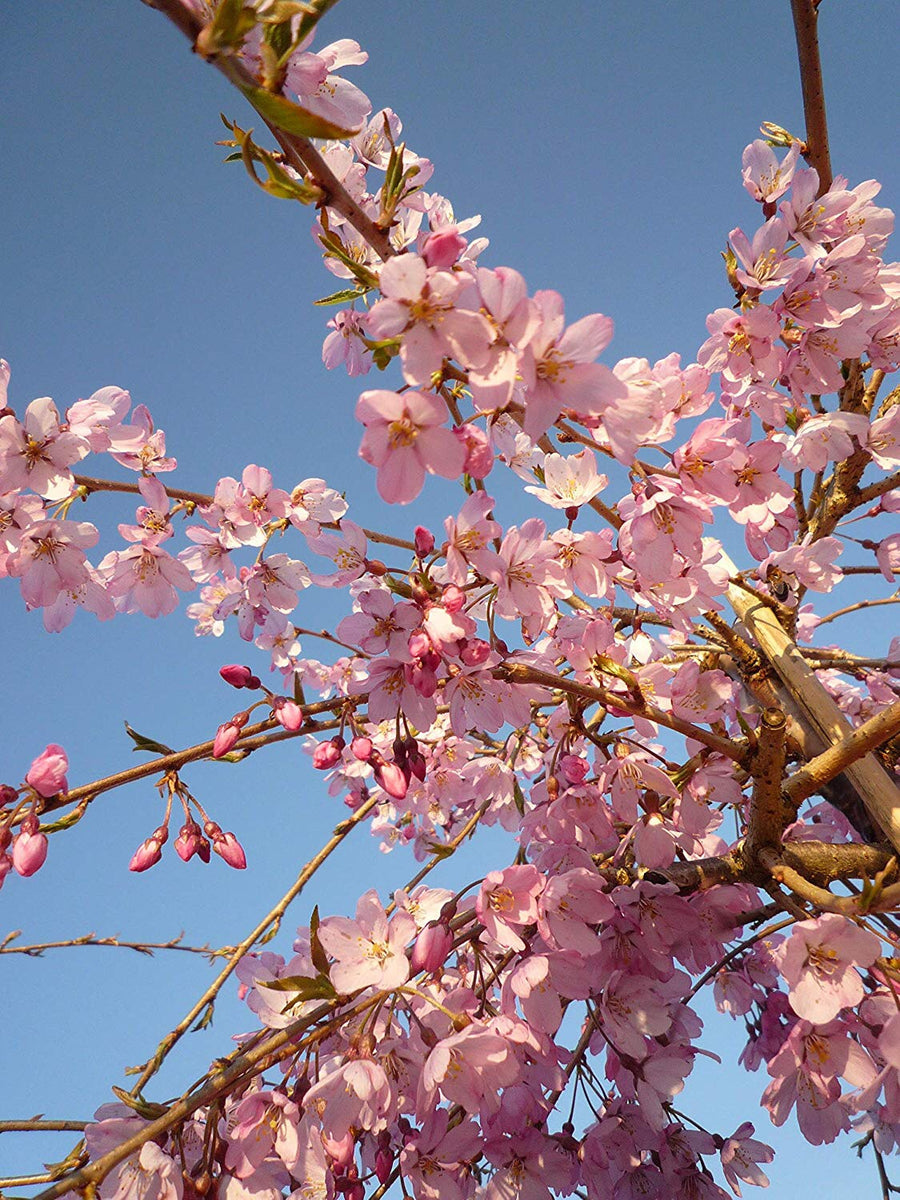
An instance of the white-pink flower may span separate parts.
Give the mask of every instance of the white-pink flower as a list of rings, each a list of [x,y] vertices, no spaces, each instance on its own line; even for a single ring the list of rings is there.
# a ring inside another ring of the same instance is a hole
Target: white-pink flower
[[[446,408],[436,397],[412,390],[402,394],[384,390],[364,391],[357,404],[356,416],[366,427],[359,453],[362,458],[378,469],[377,484],[379,493],[388,503],[408,503],[420,494],[426,471],[453,479],[461,473],[466,459],[466,449],[443,424],[447,415]]]
[[[781,971],[788,984],[791,1007],[798,1016],[814,1024],[823,1025],[834,1019],[842,1009],[860,1004],[864,994],[862,980],[856,968],[869,968],[882,952],[879,937],[837,914],[824,914],[815,919],[795,924],[788,939],[774,952]]]
[[[405,983],[409,976],[409,966],[405,951],[406,944],[416,935],[415,921],[407,911],[398,911],[389,921],[374,889],[370,889],[359,899],[355,920],[338,916],[325,918],[320,923],[318,935],[324,950],[336,960],[330,970],[331,981],[339,992],[352,992],[368,986],[390,991]]]

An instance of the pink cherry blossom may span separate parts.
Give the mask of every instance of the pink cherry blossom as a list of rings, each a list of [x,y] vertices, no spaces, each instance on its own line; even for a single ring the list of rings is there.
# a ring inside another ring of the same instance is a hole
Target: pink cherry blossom
[[[329,973],[337,990],[351,992],[367,986],[390,990],[404,984],[409,976],[409,965],[404,948],[416,933],[415,922],[408,913],[400,911],[389,920],[373,888],[359,899],[355,920],[336,916],[323,919],[319,927],[319,938],[327,953],[335,959]]]
[[[50,397],[30,402],[21,425],[12,414],[0,417],[0,492],[28,488],[50,500],[61,500],[72,491],[73,477],[68,467],[88,454],[89,446],[85,440],[61,426],[57,409]]]
[[[437,398],[415,391],[399,394],[382,390],[364,392],[357,403],[356,416],[366,427],[359,455],[378,469],[377,482],[379,493],[388,503],[408,503],[421,493],[426,471],[453,478],[461,472],[466,456],[466,450],[444,425],[447,410]]]
[[[790,1003],[797,1015],[815,1024],[827,1024],[843,1009],[857,1005],[863,997],[863,984],[856,967],[870,967],[881,952],[879,938],[837,914],[824,914],[816,919],[797,923],[779,952],[779,967],[790,988]]]
[[[58,744],[50,744],[32,763],[25,777],[25,781],[42,797],[49,798],[69,789],[66,774],[69,765],[66,751]]]

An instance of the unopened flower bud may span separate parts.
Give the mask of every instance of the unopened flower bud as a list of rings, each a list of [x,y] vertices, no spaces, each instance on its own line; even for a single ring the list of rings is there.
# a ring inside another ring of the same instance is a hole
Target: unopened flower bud
[[[363,762],[368,761],[371,757],[374,749],[372,741],[369,737],[363,736],[357,736],[352,740],[350,748],[354,757]]]
[[[9,785],[3,783],[0,787],[0,808],[11,805],[18,797],[18,791]]]
[[[405,798],[408,788],[408,781],[401,767],[395,763],[385,762],[375,767],[374,773],[376,781],[388,795],[396,799],[401,800]]]
[[[455,264],[467,246],[467,240],[460,234],[456,225],[448,225],[429,234],[424,241],[421,253],[428,267],[444,270]]]
[[[273,703],[273,715],[284,728],[291,732],[297,732],[301,727],[304,720],[304,715],[300,706],[290,698],[277,697]]]
[[[427,764],[425,759],[417,745],[414,749],[407,752],[407,770],[420,781],[424,781],[427,771]]]
[[[433,552],[435,541],[434,535],[425,527],[420,525],[415,527],[414,538],[415,549],[417,556],[421,559],[426,557]]]
[[[216,733],[212,752],[214,758],[220,758],[230,752],[240,737],[240,728],[233,723],[229,722],[220,726]]]
[[[182,827],[174,843],[175,850],[181,859],[187,863],[195,854],[201,855],[201,846],[207,845],[207,862],[209,848],[200,828],[195,821],[188,821]]]
[[[416,658],[420,658],[430,650],[431,644],[427,634],[422,631],[417,631],[410,636],[408,640],[408,650],[412,657]]]
[[[47,798],[68,790],[66,775],[68,760],[65,750],[60,745],[50,744],[32,763],[25,777],[27,783],[42,797]]]
[[[245,853],[240,843],[232,832],[222,833],[220,829],[218,836],[212,836],[212,849],[230,866],[235,869],[242,870],[247,866]]]
[[[261,685],[260,679],[252,673],[250,667],[236,664],[229,664],[219,669],[220,676],[229,684],[237,689],[245,688],[258,689]]]
[[[410,973],[416,974],[422,971],[433,973],[439,970],[444,964],[452,949],[453,943],[453,936],[447,925],[440,921],[433,921],[426,925],[419,933],[413,946],[410,957]]]
[[[155,838],[151,837],[145,840],[134,853],[129,864],[129,870],[135,872],[143,872],[161,860],[161,844]]]
[[[23,828],[14,839],[12,849],[12,865],[20,876],[29,877],[38,871],[46,859],[48,847],[48,840],[45,834],[37,832],[31,832],[24,828],[23,822]]]
[[[327,741],[319,744],[313,754],[313,766],[320,770],[326,770],[336,765],[341,759],[345,743],[343,737],[337,736]]]
[[[375,1160],[375,1174],[381,1184],[385,1185],[388,1181],[393,1167],[394,1157],[390,1142],[390,1134],[386,1131],[382,1131],[378,1138]]]
[[[460,650],[460,660],[468,666],[480,666],[487,660],[491,653],[489,644],[482,639],[475,639],[467,640]]]
[[[441,596],[441,606],[449,613],[454,614],[460,611],[463,607],[466,601],[466,593],[460,588],[453,584],[449,584],[443,590]]]
[[[492,469],[494,464],[494,452],[484,431],[471,424],[464,424],[454,428],[452,432],[466,449],[466,457],[463,467],[463,471],[474,478],[480,480],[486,477]]]

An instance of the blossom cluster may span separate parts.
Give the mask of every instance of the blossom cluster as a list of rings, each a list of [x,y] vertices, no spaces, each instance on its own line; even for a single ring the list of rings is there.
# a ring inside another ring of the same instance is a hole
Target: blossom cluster
[[[732,1189],[763,1184],[771,1153],[748,1122],[731,1132],[693,1128],[674,1105],[702,1049],[693,982],[713,977],[718,1008],[746,1022],[745,1066],[772,1077],[761,1099],[778,1125],[792,1112],[809,1142],[826,1143],[854,1125],[888,1148],[900,1135],[894,931],[872,903],[827,913],[794,904],[789,934],[759,927],[772,914],[754,881],[678,883],[698,860],[739,861],[751,819],[752,755],[760,740],[759,664],[721,615],[734,576],[718,537],[725,517],[741,527],[750,564],[739,580],[808,641],[818,618],[800,603],[807,591],[831,593],[841,581],[842,519],[869,486],[870,520],[900,511],[900,406],[872,382],[898,366],[900,274],[882,258],[894,217],[875,203],[878,185],[836,179],[824,194],[794,140],[781,160],[765,141],[744,151],[744,185],[763,210],[755,233],[732,230],[727,265],[736,305],[713,312],[696,360],[597,362],[613,337],[612,321],[598,312],[567,325],[560,294],[529,289],[517,270],[478,265],[486,246],[428,184],[432,165],[400,144],[401,124],[335,72],[366,57],[348,40],[313,53],[301,40],[286,67],[285,86],[310,112],[360,130],[347,141],[322,143],[320,153],[361,214],[387,227],[394,253],[384,260],[337,207],[321,206],[316,227],[330,272],[346,283],[322,355],[354,377],[396,366],[403,382],[360,394],[361,458],[376,469],[379,494],[391,504],[414,501],[430,473],[462,481],[466,496],[438,532],[416,525],[408,540],[383,538],[350,519],[348,501],[320,478],[283,488],[256,463],[202,495],[165,487],[176,464],[146,408],[110,386],[60,412],[48,397],[0,415],[0,575],[18,580],[24,602],[58,632],[81,606],[102,619],[128,612],[167,616],[183,592],[199,592],[187,609],[199,635],[222,636],[230,623],[259,662],[223,666],[223,682],[253,698],[211,737],[210,757],[239,759],[249,736],[297,735],[330,788],[388,847],[408,845],[419,862],[450,854],[478,824],[499,825],[517,838],[516,863],[479,879],[474,899],[432,887],[360,898],[355,917],[328,916],[299,931],[290,961],[268,951],[244,957],[238,969],[244,996],[264,1031],[291,1030],[277,1081],[257,1073],[168,1138],[155,1137],[105,1177],[100,1196],[207,1194],[214,1174],[221,1199],[362,1196],[399,1178],[417,1199],[551,1195],[723,1196],[711,1163]],[[42,804],[67,791],[65,752],[52,745],[3,796],[0,861],[26,876],[43,863]],[[176,800],[185,817],[174,847],[181,858],[246,866],[240,842],[208,816],[177,774],[165,776],[166,814],[130,862],[139,871],[159,861]],[[117,548],[89,562],[101,533],[69,510],[108,489],[74,469],[91,454],[106,455],[132,474],[142,501]],[[861,674],[822,668],[819,678],[854,726],[898,703],[897,638],[884,661]],[[800,810],[784,833],[787,846],[858,845],[864,831],[826,801]],[[309,587],[347,592],[327,662],[303,654],[300,613]],[[105,1105],[85,1134],[90,1157],[99,1158],[147,1124],[135,1111]],[[538,515],[504,525],[488,479],[499,461],[523,479]],[[898,568],[897,532],[859,543],[889,582]],[[258,30],[240,48],[245,67],[265,69]],[[409,556],[402,571],[373,556],[380,539]],[[835,507],[836,477],[854,463],[847,510]],[[555,1114],[578,1095],[588,1109],[581,1128]],[[171,551],[179,512],[188,546]],[[626,483],[617,500],[600,463]]]

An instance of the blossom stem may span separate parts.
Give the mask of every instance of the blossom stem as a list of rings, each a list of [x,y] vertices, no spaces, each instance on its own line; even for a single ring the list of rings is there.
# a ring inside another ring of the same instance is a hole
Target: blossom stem
[[[817,31],[817,0],[790,0],[798,53],[806,131],[806,147],[805,156],[819,176],[819,195],[828,190],[833,180],[830,158],[823,83]]]
[[[282,131],[259,113],[280,145],[288,163],[302,175],[308,174],[323,193],[322,204],[341,214],[384,261],[393,256],[395,252],[386,231],[378,226],[357,204],[327,165],[319,152],[308,139]],[[143,0],[149,6],[161,12],[196,46],[197,38],[204,26],[202,18],[179,0]],[[233,55],[221,52],[208,60],[238,89],[259,88],[259,82]]]

